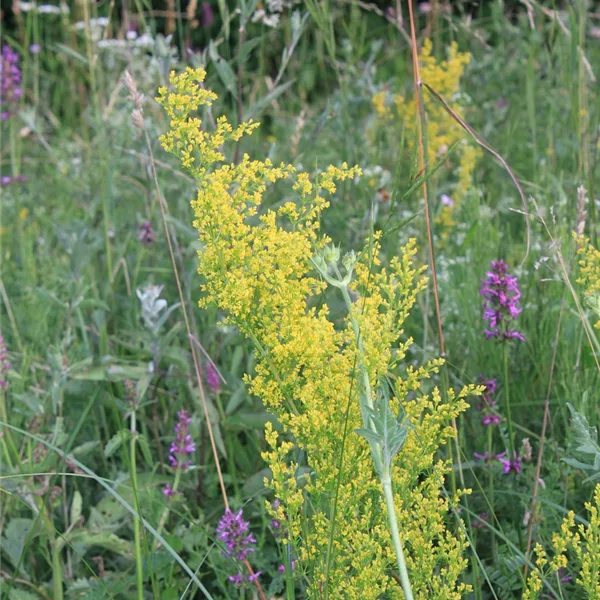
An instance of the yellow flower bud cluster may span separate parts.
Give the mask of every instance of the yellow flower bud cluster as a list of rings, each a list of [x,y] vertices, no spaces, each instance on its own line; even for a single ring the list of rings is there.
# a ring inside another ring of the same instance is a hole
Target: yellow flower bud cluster
[[[454,204],[442,206],[438,220],[445,229],[455,225],[455,217],[457,209],[471,187],[475,168],[481,152],[476,144],[466,137],[464,130],[436,99],[425,88],[423,91],[426,116],[426,131],[428,154],[428,162],[431,168],[440,161],[453,146],[457,145],[452,154],[450,160],[459,157],[455,170],[456,183],[450,195]],[[460,81],[471,58],[468,52],[459,52],[456,42],[450,44],[447,60],[439,61],[432,55],[432,40],[426,39],[419,53],[420,75],[422,80],[433,88],[442,96],[457,115],[463,117],[463,102],[460,91]],[[388,101],[386,91],[379,91],[372,98],[372,105],[380,121],[389,123],[395,115],[404,121],[407,128],[407,139],[410,150],[415,151],[416,130],[412,129],[415,125],[417,113],[415,99],[407,100],[401,94],[392,95]]]
[[[595,324],[595,328],[600,328],[600,251],[591,244],[589,239],[582,236],[576,236],[578,248],[578,255],[580,256],[579,265],[580,269],[577,281],[585,287],[584,295],[587,304],[595,312],[599,319]]]
[[[361,170],[344,164],[325,169],[315,179],[289,165],[243,157],[239,164],[226,163],[224,144],[252,131],[255,125],[243,124],[235,130],[221,117],[213,133],[202,132],[200,120],[189,113],[214,100],[215,95],[199,87],[205,73],[189,70],[170,81],[175,91],[161,90],[159,100],[171,118],[171,130],[161,139],[165,149],[177,156],[197,180],[198,193],[192,204],[201,244],[199,267],[204,295],[200,305],[217,305],[257,349],[256,373],[246,378],[250,388],[278,418],[285,432],[279,434],[268,424],[265,435],[268,448],[263,455],[273,474],[267,483],[280,503],[267,504],[272,517],[282,524],[294,549],[298,572],[307,577],[309,598],[342,598],[350,600],[403,599],[401,586],[392,576],[396,562],[380,485],[367,441],[355,431],[362,425],[357,342],[348,316],[331,315],[323,293],[326,287],[313,263],[331,241],[319,231],[321,213],[335,198],[338,182],[355,179]],[[359,256],[347,255],[340,263],[355,270],[350,287],[354,297],[353,316],[360,326],[363,360],[375,393],[387,393],[395,415],[403,411],[413,427],[393,467],[394,497],[416,599],[459,600],[470,588],[461,581],[467,543],[461,527],[448,527],[450,505],[460,499],[447,497],[442,489],[450,466],[437,452],[454,433],[449,422],[467,407],[465,396],[476,391],[472,385],[443,399],[435,386],[422,384],[440,369],[440,359],[419,367],[406,365],[404,359],[412,341],[404,336],[402,328],[417,295],[426,285],[422,269],[414,267],[415,240],[398,250],[398,256],[384,266],[377,234]],[[268,208],[263,197],[277,182],[277,191],[291,199]],[[324,268],[337,268],[339,253],[329,248]],[[299,478],[297,446],[304,451],[303,477]]]
[[[600,484],[595,489],[593,503],[586,503],[585,507],[589,515],[587,522],[575,525],[575,512],[570,511],[563,521],[559,532],[555,532],[552,536],[552,559],[548,558],[547,553],[541,545],[537,544],[535,549],[536,559],[536,566],[529,575],[526,587],[522,596],[523,600],[536,600],[541,597],[544,581],[555,586],[563,578],[568,577],[570,572],[577,574],[574,578],[575,583],[584,593],[583,597],[598,600],[600,596]]]

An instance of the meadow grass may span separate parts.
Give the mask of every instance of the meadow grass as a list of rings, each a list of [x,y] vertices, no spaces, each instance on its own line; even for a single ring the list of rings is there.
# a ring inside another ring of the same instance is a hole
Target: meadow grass
[[[592,2],[434,2],[417,5],[326,1],[286,2],[136,2],[29,4],[2,13],[3,50],[0,167],[0,598],[119,598],[600,598],[600,498],[595,486],[600,470],[598,427],[600,272],[597,236],[599,17]],[[483,319],[485,282],[503,293],[500,326]],[[493,279],[491,261],[502,260],[518,281]],[[185,80],[169,79],[188,67],[207,71]],[[223,128],[222,116],[248,134],[240,137]]]

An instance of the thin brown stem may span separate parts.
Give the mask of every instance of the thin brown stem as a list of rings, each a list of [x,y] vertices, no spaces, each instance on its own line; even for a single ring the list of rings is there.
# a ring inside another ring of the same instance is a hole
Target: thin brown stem
[[[417,110],[418,145],[419,155],[419,163],[420,171],[425,173],[427,157],[425,153],[423,122],[424,108],[420,91],[421,84],[417,45],[413,11],[413,1],[408,0],[411,35],[411,41],[415,98]],[[433,234],[429,206],[428,183],[426,177],[423,180],[423,189],[425,216],[430,260],[430,264],[432,275],[432,282],[441,354],[445,358],[445,344],[440,309],[433,239]]]
[[[467,123],[454,111],[439,93],[424,81],[420,81],[420,85],[424,86],[442,105],[447,112],[466,130],[479,145],[493,155],[502,165],[509,175],[514,184],[517,189],[523,204],[526,224],[526,252],[520,265],[525,263],[529,255],[531,233],[528,203],[524,193],[522,187],[513,171],[504,158],[491,146]]]
[[[144,128],[144,135],[150,158],[150,162],[153,179],[158,197],[162,220],[169,251],[171,261],[180,300],[182,311],[196,376],[198,388],[200,395],[214,458],[223,499],[226,508],[229,509],[229,505],[226,491],[221,469],[213,431],[210,420],[206,398],[203,386],[199,360],[194,346],[191,341],[192,333],[188,316],[187,305],[183,292],[182,285],[180,279],[171,237],[171,232],[167,222],[165,205],[166,201],[162,195],[154,162],[154,157],[149,135],[145,126]]]

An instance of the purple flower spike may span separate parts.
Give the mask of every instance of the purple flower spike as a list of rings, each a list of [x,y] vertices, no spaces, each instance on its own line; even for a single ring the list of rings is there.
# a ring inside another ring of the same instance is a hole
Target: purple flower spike
[[[515,452],[514,456],[514,460],[509,460],[506,456],[506,452],[496,455],[496,457],[501,463],[503,467],[504,474],[509,474],[512,470],[518,475],[521,471],[521,458]]]
[[[7,378],[7,374],[9,370],[11,365],[8,359],[8,354],[4,339],[1,335],[0,338],[0,389],[5,391],[8,389],[9,385]]]
[[[206,28],[210,28],[214,20],[214,15],[212,7],[210,2],[203,2],[200,11],[200,19],[199,19],[201,27]]]
[[[224,514],[219,523],[217,530],[217,539],[223,543],[225,547],[224,554],[239,561],[244,561],[249,553],[254,551],[254,546],[256,543],[254,536],[249,531],[249,523],[243,519],[241,510],[234,514],[230,509],[226,509]]]
[[[196,451],[196,446],[189,433],[189,425],[192,419],[188,414],[186,410],[181,410],[178,414],[178,422],[174,429],[176,434],[175,440],[171,443],[170,450],[169,461],[174,468],[180,468],[185,471],[190,465],[190,461],[182,461],[181,458],[192,454]]]
[[[3,108],[1,114],[2,120],[5,120],[14,114],[14,109],[22,95],[21,85],[21,71],[18,65],[19,57],[17,53],[8,45],[3,45],[0,60],[0,103]]]
[[[221,382],[217,371],[215,367],[211,361],[207,361],[206,366],[206,380],[208,385],[211,389],[212,392],[215,396],[219,391],[221,386]]]
[[[482,454],[475,452],[474,453],[474,458],[483,462],[487,462],[489,460],[489,456],[487,452],[486,452]]]
[[[483,319],[488,322],[488,326],[483,330],[487,339],[495,338],[505,340],[517,339],[521,341],[525,341],[523,334],[513,329],[509,329],[509,322],[517,319],[522,310],[519,301],[521,294],[519,289],[517,277],[508,274],[508,267],[503,260],[491,261],[492,270],[487,273],[487,279],[482,281],[480,292],[484,299],[483,308]]]

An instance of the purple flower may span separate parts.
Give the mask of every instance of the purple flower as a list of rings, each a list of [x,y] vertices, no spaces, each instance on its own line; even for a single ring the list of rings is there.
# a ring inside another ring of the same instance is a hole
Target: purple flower
[[[497,382],[495,378],[485,380],[485,378],[481,383],[485,388],[484,395],[484,399],[494,394],[496,390],[497,386]]]
[[[243,519],[241,510],[234,514],[230,509],[226,509],[224,514],[219,523],[217,530],[217,539],[223,543],[226,549],[224,552],[225,555],[240,561],[246,560],[248,553],[255,551],[253,546],[257,543],[254,537],[249,531],[249,523]]]
[[[257,580],[261,574],[261,572],[259,571],[257,572],[247,576],[247,581],[251,583]]]
[[[7,348],[5,344],[4,338],[0,335],[0,389],[7,390],[9,385],[8,381],[6,377],[11,365],[8,357]]]
[[[514,460],[509,460],[506,456],[507,452],[504,452],[495,456],[500,461],[503,466],[504,474],[509,474],[512,470],[518,475],[521,471],[521,458],[514,452]]]
[[[482,424],[487,426],[499,424],[500,420],[500,418],[498,414],[487,414],[489,415],[485,415],[482,419]]]
[[[34,54],[38,54],[41,50],[41,48],[40,44],[36,43],[34,43],[30,45],[29,49],[30,53]]]
[[[237,574],[232,576],[228,576],[229,581],[235,584],[236,585],[240,585],[243,583],[244,579],[243,575],[241,573],[237,573]]]
[[[482,454],[475,452],[474,453],[474,458],[483,462],[487,462],[489,460],[489,456],[487,452],[486,452]]]
[[[146,220],[138,225],[137,239],[144,245],[148,246],[153,244],[155,240],[156,235],[153,229],[150,221]]]
[[[196,446],[189,433],[189,425],[192,420],[185,409],[178,412],[178,422],[174,429],[176,436],[175,440],[171,444],[169,452],[169,461],[174,468],[180,468],[185,471],[190,465],[190,461],[182,461],[181,458],[195,453]]]
[[[455,205],[454,201],[451,197],[446,194],[442,194],[441,198],[441,202],[443,206],[452,207]]]
[[[480,384],[484,386],[485,389],[482,398],[483,402],[478,406],[478,410],[483,411],[482,424],[487,426],[492,425],[497,425],[500,421],[500,416],[493,411],[496,404],[496,401],[492,399],[492,395],[495,393],[497,385],[496,379],[483,379]]]
[[[203,3],[200,9],[200,19],[199,19],[201,27],[205,28],[209,28],[212,24],[214,20],[214,15],[212,7],[210,2],[203,2]]]
[[[12,181],[12,177],[8,176],[2,176],[0,179],[0,183],[3,187],[4,186],[11,184]]]
[[[278,568],[278,572],[282,573],[282,574],[286,572],[286,568],[285,565],[281,564]],[[292,571],[295,570],[296,566],[296,561],[294,560],[292,560],[291,565]]]
[[[495,338],[506,340],[517,339],[525,342],[524,336],[520,332],[509,328],[510,321],[514,321],[522,311],[519,301],[521,294],[516,277],[507,273],[508,267],[503,260],[491,261],[492,270],[487,273],[487,279],[482,281],[480,292],[484,299],[483,308],[483,319],[488,322],[488,326],[483,330],[487,339]]]
[[[208,359],[205,370],[206,372],[206,380],[208,385],[211,389],[212,393],[216,395],[219,392],[221,384],[220,380],[219,375],[213,363]]]
[[[17,53],[7,44],[2,47],[0,62],[0,103],[4,109],[1,114],[2,119],[5,120],[9,118],[13,112],[15,106],[22,95],[21,85],[21,72],[18,65],[19,57]]]
[[[164,489],[163,492],[164,495],[168,497],[172,497],[176,495],[177,493],[171,486],[170,484],[167,484]]]

